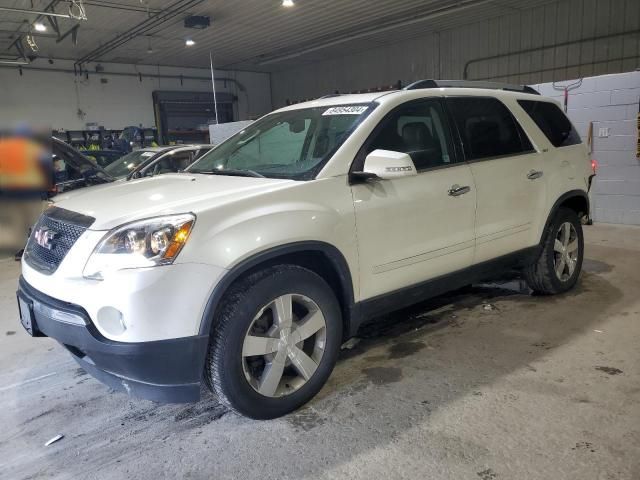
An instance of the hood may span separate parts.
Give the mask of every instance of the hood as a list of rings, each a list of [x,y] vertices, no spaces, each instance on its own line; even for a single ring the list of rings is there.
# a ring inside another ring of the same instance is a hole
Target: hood
[[[199,212],[249,196],[273,190],[296,181],[291,180],[215,175],[179,173],[180,174],[166,174],[138,180],[117,182],[78,190],[57,195],[54,200],[56,206],[96,218],[90,230],[108,230],[128,222],[150,217],[168,214],[194,212],[197,216]]]

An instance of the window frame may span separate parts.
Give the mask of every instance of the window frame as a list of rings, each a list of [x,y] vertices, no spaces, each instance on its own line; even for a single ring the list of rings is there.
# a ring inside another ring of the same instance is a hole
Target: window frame
[[[530,155],[538,152],[535,147],[534,143],[527,132],[509,107],[500,99],[494,96],[488,95],[449,95],[444,97],[446,107],[452,124],[455,130],[461,155],[468,164],[526,155]],[[520,152],[486,157],[474,159],[469,159],[466,152],[464,138],[458,127],[458,123],[450,106],[449,99],[455,99],[457,98],[488,99],[497,101],[506,109],[513,120],[521,143],[524,149],[523,135],[531,147],[531,150],[524,150]]]
[[[191,160],[189,166],[194,162],[193,155],[195,150],[191,147],[187,147],[183,148],[169,150],[164,152],[159,152],[159,154],[151,158],[147,164],[138,170],[134,169],[137,173],[140,179],[146,177],[150,170],[153,171],[153,175],[157,174],[155,171],[160,162],[166,157],[185,153],[189,156]]]
[[[388,112],[383,117],[376,125],[359,148],[351,164],[349,171],[349,183],[352,184],[362,183],[362,180],[351,175],[353,172],[362,171],[367,154],[367,150],[383,129],[387,127],[389,121],[401,110],[411,106],[429,102],[436,102],[440,105],[443,116],[443,127],[449,135],[451,150],[449,154],[451,161],[449,164],[444,164],[421,169],[416,171],[418,175],[431,171],[458,166],[464,163],[464,157],[461,157],[456,140],[456,131],[453,130],[452,119],[442,96],[428,96],[406,101],[394,107]]]
[[[356,131],[363,123],[380,105],[377,101],[373,100],[348,103],[334,103],[322,104],[314,106],[305,106],[301,108],[280,109],[263,116],[254,123],[260,122],[264,119],[276,114],[298,110],[313,109],[328,109],[337,107],[354,106],[361,106],[366,107],[366,110],[358,116],[353,125],[348,130],[343,133],[344,137],[339,145],[335,145],[327,152],[322,160],[308,170],[304,172],[289,176],[268,174],[265,178],[276,179],[283,179],[297,181],[311,181],[316,180],[328,163],[331,162],[337,152],[341,148],[348,142]],[[187,173],[199,173],[190,171],[191,167],[199,162],[213,151],[221,147],[227,142],[231,141],[241,134],[245,130],[243,129],[212,148],[207,152],[196,159],[185,171]],[[251,124],[248,128],[255,124]]]
[[[574,147],[585,143],[571,120],[555,101],[521,98],[516,100],[518,105],[522,110],[526,116],[533,122],[536,127],[553,148],[559,148]],[[576,135],[579,141],[565,145],[555,145],[552,140],[538,124],[532,115],[525,107],[522,102],[527,102],[539,104],[549,104],[556,108],[559,113],[567,120],[571,128],[570,134],[572,133]]]

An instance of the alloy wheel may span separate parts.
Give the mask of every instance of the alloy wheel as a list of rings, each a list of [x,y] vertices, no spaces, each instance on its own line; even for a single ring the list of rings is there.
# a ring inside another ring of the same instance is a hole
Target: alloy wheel
[[[556,234],[554,245],[554,268],[557,278],[564,282],[570,279],[575,270],[578,259],[579,249],[578,234],[573,224],[569,222],[563,222],[560,226]]]
[[[242,351],[242,363],[245,376],[249,384],[259,393],[267,397],[281,397],[293,393],[309,381],[316,371],[324,353],[326,345],[326,323],[324,315],[316,303],[306,296],[297,294],[287,294],[278,297],[260,309],[250,324],[244,339]]]

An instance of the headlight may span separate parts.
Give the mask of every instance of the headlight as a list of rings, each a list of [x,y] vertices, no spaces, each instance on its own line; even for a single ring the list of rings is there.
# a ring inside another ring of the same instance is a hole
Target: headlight
[[[83,276],[90,279],[103,280],[105,272],[123,269],[147,267],[170,264],[174,261],[187,241],[195,221],[195,214],[181,214],[147,219],[123,225],[112,230],[102,239],[89,258],[83,272]]]

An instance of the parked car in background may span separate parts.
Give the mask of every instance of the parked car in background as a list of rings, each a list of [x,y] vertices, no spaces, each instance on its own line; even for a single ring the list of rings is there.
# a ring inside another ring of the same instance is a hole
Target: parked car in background
[[[116,160],[122,157],[125,153],[121,151],[117,150],[88,150],[83,152],[86,157],[95,162],[99,167],[105,168]]]
[[[182,145],[176,146],[151,147],[136,150],[123,156],[109,165],[105,168],[106,172],[115,178],[120,179],[124,178],[129,179],[168,173],[176,173],[186,168],[205,153],[212,149],[214,145]]]
[[[52,158],[54,174],[54,186],[53,195],[83,187],[102,184],[111,182],[116,179],[109,174],[100,166],[96,164],[77,150],[66,143],[52,136],[51,142]]]

